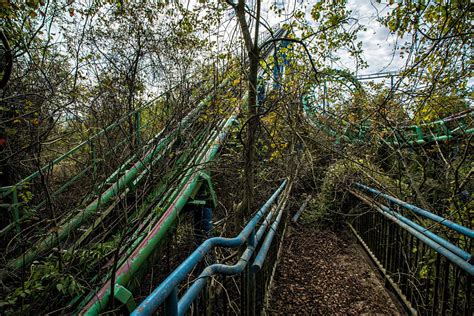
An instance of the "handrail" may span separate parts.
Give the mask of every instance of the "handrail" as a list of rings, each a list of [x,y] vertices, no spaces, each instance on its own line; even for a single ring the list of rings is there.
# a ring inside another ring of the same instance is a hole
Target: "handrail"
[[[253,254],[262,238],[274,213],[270,211],[255,235],[255,240],[250,239],[246,249],[237,263],[233,265],[215,264],[207,267],[203,271],[178,302],[178,315],[184,315],[201,292],[204,288],[211,276],[219,274],[228,276],[240,274],[249,263]],[[258,259],[257,265],[262,266],[276,230],[280,222],[286,202],[279,205],[279,211],[276,219],[272,224],[258,253],[252,265],[253,269]]]
[[[372,206],[386,217],[401,227],[420,240],[435,251],[442,255],[457,266],[468,273],[472,276],[474,276],[474,265],[471,264],[452,252],[441,244],[424,234],[419,231],[407,223],[401,220],[391,212],[387,211],[388,208],[384,207],[379,204],[375,203],[362,194],[352,191],[356,196],[364,202]]]
[[[288,180],[285,180],[280,186],[260,209],[237,236],[232,238],[218,237],[214,237],[206,240],[183,262],[146,298],[131,315],[148,315],[153,313],[174,292],[176,287],[180,284],[193,269],[205,256],[212,248],[220,246],[225,247],[235,248],[240,246],[247,242],[251,244],[255,242],[253,233],[260,220],[269,210],[286,185]]]
[[[254,261],[252,265],[252,269],[254,272],[259,271],[262,267],[271,245],[276,231],[280,223],[284,207],[282,206],[279,213],[277,217],[271,226],[270,229],[269,233],[265,236],[265,239],[259,251],[256,256]]]
[[[401,221],[410,226],[419,232],[425,235],[441,245],[449,250],[466,261],[470,262],[473,256],[469,252],[465,251],[447,240],[432,232],[428,229],[400,214],[388,206],[373,200],[374,203],[384,211],[394,216]]]
[[[398,199],[394,197],[383,193],[378,190],[369,187],[360,183],[356,183],[355,186],[360,188],[370,193],[375,196],[379,197],[379,196],[404,208],[438,223],[456,231],[459,233],[471,238],[474,238],[474,230],[453,222],[429,211],[425,210],[413,205]]]

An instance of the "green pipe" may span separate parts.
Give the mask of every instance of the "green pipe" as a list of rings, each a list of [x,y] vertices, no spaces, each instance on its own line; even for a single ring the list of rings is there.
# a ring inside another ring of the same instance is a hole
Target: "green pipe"
[[[51,196],[54,197],[63,192],[70,184],[70,183],[74,182],[79,178],[83,176],[91,167],[92,166],[88,166],[81,171],[81,172],[74,176],[69,179],[67,183],[62,186],[57,190],[52,193]],[[11,230],[16,223],[16,221],[14,222],[9,224],[3,228],[0,232],[0,236],[6,233]],[[42,206],[46,203],[46,200],[44,200],[30,210],[31,214],[35,212]],[[30,217],[30,215],[25,215],[18,219],[18,223],[20,224],[22,223]],[[13,198],[13,205],[15,205],[15,195]]]
[[[76,152],[86,145],[91,141],[101,136],[129,118],[137,113],[138,113],[153,106],[156,101],[162,98],[172,89],[180,85],[179,84],[174,87],[162,93],[158,96],[144,105],[128,113],[118,120],[106,127],[71,149],[59,157],[53,160],[49,163],[42,167],[41,170],[43,172],[47,171],[51,166],[57,164],[72,154]],[[21,180],[13,186],[18,186],[27,182],[37,177],[41,174],[40,171],[36,171],[25,178]],[[7,186],[3,188],[8,188]]]
[[[88,230],[88,231],[83,234],[77,243],[81,243],[87,236],[87,235],[91,233],[94,228],[98,227],[98,225],[102,222],[105,217],[112,210],[106,210],[107,214],[104,213],[100,215],[100,216]],[[147,174],[149,169],[147,168],[134,180],[133,185],[135,188],[137,185],[139,180],[141,180],[145,174]],[[151,161],[151,166],[155,165],[157,162],[163,158],[162,154],[158,156],[158,157]],[[124,193],[122,194],[124,194],[128,193],[129,189],[126,189]],[[109,207],[110,209],[113,205],[113,204]],[[135,216],[133,213],[131,217]]]
[[[180,178],[178,186],[169,190],[163,197],[159,202],[155,208],[167,209],[176,198],[191,176],[192,174],[196,172],[196,168],[198,167],[203,156],[206,150],[207,146],[202,146],[198,151],[193,159],[187,162],[187,166],[189,166],[189,168],[183,168],[188,171]],[[137,247],[145,236],[137,236],[134,241],[132,245],[128,247],[129,251],[126,257]],[[207,144],[211,142],[212,136],[218,132],[213,132],[204,143]],[[193,165],[194,164],[194,168],[191,168]],[[197,140],[195,143],[199,143]],[[225,123],[225,120],[222,121]],[[159,217],[156,218],[159,220]],[[155,212],[151,212],[152,214]]]
[[[60,227],[59,228],[56,234],[51,234],[46,238],[39,242],[25,253],[21,256],[7,263],[7,267],[13,269],[17,270],[27,264],[31,263],[36,256],[52,247],[67,236],[70,232],[78,227],[86,220],[98,210],[100,206],[107,205],[112,198],[116,196],[137,176],[139,172],[145,169],[145,164],[172,139],[170,137],[166,137],[163,141],[158,144],[154,150],[147,154],[143,161],[138,162],[123,176],[112,186],[107,190],[98,198],[81,211],[65,224]],[[4,272],[0,276],[0,281],[4,276]]]
[[[168,191],[165,195],[160,201],[157,206],[161,209],[165,209],[169,208],[171,204],[176,198],[191,176],[197,172],[196,168],[201,164],[200,160],[201,160],[206,152],[206,149],[210,146],[203,146],[192,160],[188,161],[187,165],[192,166],[194,163],[194,168],[190,168],[182,178],[183,178],[178,186]],[[134,242],[129,248],[129,254],[138,245],[145,236],[141,236],[136,238]],[[218,132],[213,132],[208,138],[205,144],[213,144],[213,140]],[[227,120],[224,119],[220,125],[224,125]],[[194,142],[199,144],[199,141]],[[166,201],[165,205],[162,203]]]
[[[49,169],[52,166],[57,164],[66,158],[79,150],[86,145],[91,141],[101,136],[115,127],[126,120],[133,115],[140,112],[153,106],[156,101],[165,96],[168,91],[179,86],[179,84],[168,90],[164,92],[146,104],[130,112],[118,120],[103,129],[87,139],[52,161],[40,168],[43,173]],[[39,176],[41,173],[40,171],[36,171],[31,174],[18,182],[15,185],[2,187],[1,186],[0,191],[6,192],[7,194],[12,192],[12,188],[20,186]],[[206,97],[206,99],[198,105],[196,109],[200,109],[203,105],[202,103],[208,102],[212,98],[212,94],[211,96]],[[221,83],[222,86],[228,83],[234,77],[232,76]]]
[[[155,205],[155,209],[159,207],[164,210],[163,204],[165,201],[169,201],[172,195],[175,194],[176,188],[169,188],[168,190]],[[128,247],[129,254],[139,243],[144,236],[138,236],[143,232],[140,228],[139,231],[135,232],[128,240],[135,240],[133,244]],[[167,184],[168,183],[164,183],[158,186],[151,194],[153,200],[165,191]],[[150,220],[154,217],[158,219],[161,214],[157,214],[151,211],[150,213],[144,221],[145,224],[141,227],[147,226]],[[181,165],[181,161],[173,172],[168,178],[172,178],[177,175],[179,171],[178,168],[182,169]],[[138,219],[140,219],[144,210],[138,211],[139,215],[136,216],[132,215]],[[188,153],[183,154],[185,160],[190,155]],[[199,143],[203,135],[200,136],[195,143]],[[188,161],[187,165],[189,165],[193,162],[192,161]],[[180,178],[177,182],[181,183],[183,182]],[[148,207],[144,207],[145,211]],[[186,175],[182,175],[181,178],[185,176]],[[150,202],[149,204],[154,202]]]
[[[135,240],[127,252],[126,257],[119,260],[118,266],[121,266],[126,260],[130,254],[142,240],[144,236],[140,236],[148,227],[154,223],[154,221],[151,223],[145,224],[142,228],[138,228],[139,232],[134,233],[134,235],[130,239],[136,238],[140,241]],[[144,220],[145,223],[149,222],[155,216],[158,221],[162,213],[158,214],[150,211],[150,213]],[[163,196],[157,204],[159,205],[173,193],[177,188],[169,188],[168,192]],[[95,292],[92,292],[88,295],[87,295],[83,301],[84,302],[78,306],[84,306],[88,302],[95,296]],[[108,282],[110,282],[111,275],[111,271],[109,271],[104,279],[103,277],[102,285]],[[156,194],[157,196],[161,192],[167,188],[165,184],[161,186]],[[108,292],[107,295],[111,295]]]
[[[202,139],[204,135],[204,131],[201,131],[196,139],[193,143],[195,144],[199,144],[203,143]],[[185,161],[189,155],[189,152],[185,152],[178,160],[177,164],[178,166],[182,164],[184,158]],[[158,188],[158,192],[152,193],[152,196],[156,196],[160,194],[164,191],[165,187],[164,185],[163,185]],[[143,209],[137,211],[138,215],[134,214],[132,214],[132,218],[141,218],[141,214],[145,208],[142,207],[139,209]],[[145,172],[144,171],[134,182],[134,186],[138,185],[138,181],[144,176]],[[163,200],[163,199],[168,197],[171,192],[170,191],[160,200],[159,205]],[[149,222],[150,218],[151,215],[156,216],[156,214],[151,213],[148,217],[148,219],[145,219],[145,222]],[[173,177],[178,172],[176,168],[174,168],[173,175],[170,176]],[[154,161],[151,163],[153,164],[162,157],[159,157]],[[195,146],[191,146],[191,148],[200,148],[196,146]],[[137,238],[132,236],[128,240],[132,239]],[[223,124],[225,120],[223,120],[222,124]],[[151,199],[155,201],[155,198]],[[150,202],[154,204],[156,202]],[[136,233],[133,235],[136,236]],[[148,225],[147,223],[145,226]]]
[[[139,172],[145,169],[145,163],[148,163],[158,151],[160,151],[174,133],[172,133],[164,138],[142,161],[138,161],[133,167],[102,195],[66,223],[59,228],[57,234],[51,234],[31,248],[23,255],[7,263],[6,267],[17,270],[27,264],[31,263],[37,255],[51,248],[68,235],[72,230],[77,228],[86,220],[97,211],[99,207],[105,205],[131,182],[135,179]],[[191,123],[191,119],[212,99],[213,94],[206,97],[184,120],[180,122],[180,127],[184,125],[185,129]],[[222,87],[232,80],[232,75],[218,86]],[[5,273],[0,273],[0,281],[5,277]]]
[[[123,266],[123,264],[127,261],[129,257],[146,236],[146,232],[142,229],[139,234],[143,236],[137,236],[133,243],[129,248],[125,257],[121,259],[119,263],[119,267]],[[167,196],[176,196],[178,192],[182,189],[187,180],[189,180],[189,176],[185,179],[186,181],[181,181],[180,185],[176,188],[171,189],[165,196],[161,201],[165,200]],[[98,302],[100,306],[101,305],[107,305],[108,300],[110,295],[110,289],[104,296],[101,301],[103,301],[102,303]],[[122,283],[122,278],[117,278],[116,284],[124,285],[128,282],[129,278]],[[161,211],[160,215],[156,215],[158,221],[161,217],[163,208],[160,207]],[[105,282],[106,285],[110,277],[110,273]],[[153,214],[158,207],[154,207],[156,208],[150,213]],[[167,231],[169,227],[166,227],[165,230]],[[91,295],[90,298],[91,298],[95,295]],[[172,203],[170,202],[167,204],[169,205]],[[150,224],[145,226],[150,226]],[[132,275],[135,273],[133,271]]]
[[[165,209],[162,206],[164,201],[167,200],[166,206],[170,204],[174,198],[185,183],[186,181],[180,180],[181,185],[177,188],[170,188],[166,194],[161,198],[158,204],[161,209]],[[144,236],[137,238],[137,233],[135,233],[135,241],[132,245],[128,247],[129,251],[127,252],[130,253],[136,247]],[[195,144],[208,143],[209,141],[202,141],[202,137],[204,136],[204,131],[202,131],[197,139],[192,143]],[[164,191],[166,184],[164,184],[158,188],[158,193],[153,193],[154,197]],[[153,212],[149,212],[151,213],[145,221],[146,222],[150,221],[151,214],[159,220],[159,215]],[[194,146],[191,148],[196,148],[201,152],[205,149],[202,147]],[[192,161],[197,159],[195,155],[194,160],[188,161],[187,165],[192,166],[194,162]],[[183,161],[183,156],[179,158],[179,166]],[[222,123],[218,124],[218,126],[222,125],[226,122],[223,118]],[[125,259],[121,259],[119,263],[119,267],[120,266]],[[185,156],[189,156],[189,152],[185,152]],[[174,174],[178,173],[178,169],[175,169]],[[208,135],[208,140],[210,140],[212,135]],[[151,225],[152,224],[147,224],[143,226]],[[189,179],[189,176],[185,179],[185,180]],[[144,211],[139,211],[140,214]],[[88,295],[89,299],[92,297]],[[141,228],[140,231],[144,231]],[[175,176],[172,175],[171,178]],[[134,239],[133,237],[129,239]],[[141,215],[138,216],[141,217]]]
[[[202,146],[196,146],[197,144],[208,143],[213,135],[208,133],[206,140],[203,140],[206,131],[202,130],[199,135],[193,142],[191,146],[196,153],[194,153],[194,157],[190,161],[186,161],[191,153],[191,151],[184,152],[178,160],[175,168],[171,175],[167,175],[168,179],[172,179],[178,174],[179,170],[186,170],[192,167],[195,162],[200,158],[200,153],[206,148]],[[180,188],[170,188],[164,196],[160,200],[156,205],[162,208],[164,201],[168,201],[168,205],[174,199],[173,194],[176,195],[176,191]],[[166,186],[166,182],[158,188],[152,195],[155,196],[164,192]],[[226,120],[223,118],[222,122],[217,125],[217,128],[222,128]],[[180,179],[178,182],[179,184],[183,181]],[[179,178],[183,178],[186,175],[183,175]],[[181,165],[185,162],[185,166]],[[156,193],[157,190],[161,193]]]
[[[155,226],[156,233],[149,238],[148,242],[139,251],[135,250],[131,256],[135,255],[131,260],[130,266],[126,267],[127,261],[120,267],[125,272],[117,271],[119,275],[116,280],[116,284],[125,286],[130,279],[142,266],[168,231],[168,230],[174,222],[179,212],[186,204],[189,198],[194,191],[199,182],[199,176],[194,169],[187,172],[189,175],[184,183],[184,188],[181,189],[181,193],[170,209],[166,212],[170,213],[159,226]],[[208,155],[203,157],[206,163],[213,160],[221,144],[225,138],[229,128],[235,120],[235,113],[227,120],[222,129],[222,132],[211,141],[209,149],[203,153]],[[95,302],[81,314],[88,315],[98,315],[104,305],[106,306],[110,297],[110,286],[101,288],[102,293],[98,293],[103,296]],[[147,240],[145,238],[141,243]]]

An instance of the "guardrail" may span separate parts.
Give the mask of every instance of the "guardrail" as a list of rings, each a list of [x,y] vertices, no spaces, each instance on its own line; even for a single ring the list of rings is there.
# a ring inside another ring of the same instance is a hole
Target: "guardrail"
[[[286,179],[235,238],[214,237],[206,240],[159,285],[133,312],[132,315],[151,315],[158,310],[161,305],[165,304],[165,314],[170,315],[183,315],[203,290],[209,279],[215,275],[234,275],[241,274],[249,265],[253,260],[252,270],[248,269],[244,277],[248,286],[247,289],[241,289],[246,295],[255,288],[254,278],[253,271],[258,271],[262,266],[271,244],[275,233],[279,226],[286,201],[278,203],[278,207],[272,209],[287,184]],[[247,245],[240,259],[235,265],[215,264],[208,266],[185,292],[182,297],[178,300],[178,287],[214,247],[221,247],[236,248],[245,244]],[[254,261],[253,255],[266,232],[266,236]],[[277,215],[268,231],[266,231],[275,215]],[[255,305],[246,307],[255,308]]]
[[[350,190],[352,194],[371,207],[372,211],[365,211],[350,222],[349,226],[364,247],[385,276],[387,285],[393,288],[411,314],[434,315],[458,314],[471,315],[473,310],[473,305],[471,289],[474,270],[472,254],[472,239],[474,231],[431,212],[405,202],[362,184],[357,184]],[[413,215],[419,216],[435,223],[427,228]],[[442,227],[449,237],[445,237],[433,231]]]

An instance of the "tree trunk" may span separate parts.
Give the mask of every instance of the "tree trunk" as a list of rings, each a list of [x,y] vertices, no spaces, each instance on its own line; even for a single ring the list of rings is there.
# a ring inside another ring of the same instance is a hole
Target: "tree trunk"
[[[258,29],[260,13],[260,1],[257,1],[256,24],[254,41],[251,37],[249,26],[246,19],[245,8],[245,0],[239,0],[238,4],[234,7],[236,14],[242,33],[248,55],[249,70],[247,78],[248,84],[247,126],[244,154],[244,172],[242,202],[238,211],[237,217],[242,220],[246,219],[251,214],[254,201],[255,171],[256,141],[259,124],[259,119],[257,111],[257,88],[259,60],[258,33]]]

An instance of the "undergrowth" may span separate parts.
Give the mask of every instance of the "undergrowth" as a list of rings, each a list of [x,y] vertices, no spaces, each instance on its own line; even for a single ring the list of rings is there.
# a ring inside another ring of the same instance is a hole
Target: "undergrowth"
[[[383,175],[382,171],[376,166],[364,160],[353,161],[343,160],[339,160],[328,167],[324,175],[320,189],[317,195],[309,201],[307,209],[302,215],[301,222],[308,224],[326,225],[339,226],[343,225],[348,216],[354,216],[354,207],[358,201],[349,191],[355,182],[366,183],[376,183],[385,187],[396,187],[396,182],[388,177]]]

